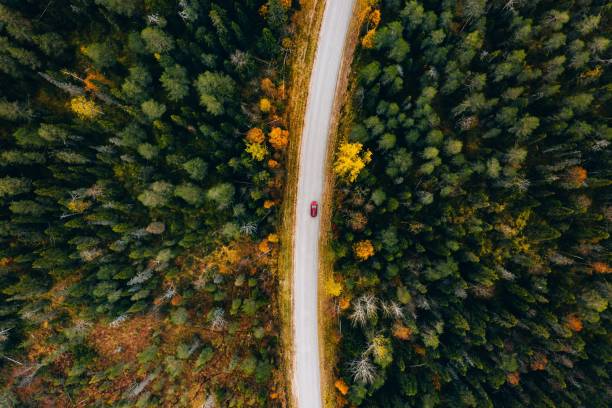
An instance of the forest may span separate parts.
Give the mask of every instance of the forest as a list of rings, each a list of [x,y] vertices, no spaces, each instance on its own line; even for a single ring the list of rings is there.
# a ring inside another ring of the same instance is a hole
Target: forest
[[[609,407],[612,354],[610,300],[612,296],[609,229],[612,219],[610,154],[612,106],[612,4],[603,0],[382,0],[371,7],[353,66],[348,135],[337,150],[334,167],[337,178],[332,224],[335,280],[331,283],[335,313],[340,323],[336,336],[339,358],[335,382],[337,406],[390,407]]]
[[[284,151],[289,137],[284,120],[286,58],[291,46],[291,0],[1,0],[0,11],[0,407],[273,407],[285,404],[285,378],[279,365],[276,262],[279,240],[275,231],[283,182]]]

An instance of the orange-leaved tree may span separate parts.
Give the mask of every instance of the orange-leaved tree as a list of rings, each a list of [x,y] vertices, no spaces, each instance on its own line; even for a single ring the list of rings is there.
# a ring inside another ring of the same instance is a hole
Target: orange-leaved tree
[[[578,188],[583,186],[586,180],[588,175],[587,170],[580,166],[573,166],[567,170],[565,175],[564,180],[565,187],[570,188]]]
[[[349,388],[345,381],[342,379],[337,379],[334,384],[336,389],[343,395],[346,395],[348,392]]]
[[[608,274],[612,273],[612,269],[607,263],[603,262],[595,262],[591,264],[591,266],[594,272],[600,274]]]
[[[520,373],[518,372],[511,372],[513,373],[508,373],[506,377],[507,382],[512,385],[518,385],[520,381]]]
[[[372,244],[370,240],[364,240],[356,243],[353,248],[355,255],[359,260],[364,261],[373,256],[375,252]]]
[[[378,26],[381,20],[381,13],[379,9],[374,9],[369,16],[369,21],[371,25],[372,23],[373,28],[379,27]]]
[[[287,146],[288,140],[289,132],[278,127],[274,127],[269,134],[269,142],[275,149],[280,150]]]
[[[566,317],[566,325],[571,331],[576,332],[580,332],[583,328],[583,324],[580,318],[575,314],[571,314]]]
[[[536,353],[536,354],[530,365],[530,368],[535,371],[541,371],[545,369],[548,363],[548,359],[545,354],[540,353]]]
[[[261,128],[252,128],[247,132],[246,139],[251,143],[257,143],[259,144],[264,142],[265,138],[264,133]]]
[[[396,323],[393,327],[393,336],[401,340],[408,340],[412,337],[412,332],[410,328],[405,326],[398,323]]]

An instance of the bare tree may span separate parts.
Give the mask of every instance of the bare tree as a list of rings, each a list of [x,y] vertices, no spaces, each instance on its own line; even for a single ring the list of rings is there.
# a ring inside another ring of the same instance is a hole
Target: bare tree
[[[203,408],[217,408],[218,404],[217,406],[216,396],[215,398],[214,394],[210,394],[203,404],[202,407]]]
[[[135,384],[129,389],[127,394],[129,399],[132,399],[136,397],[155,379],[157,375],[157,373],[151,373],[141,381],[139,383]]]
[[[369,319],[373,319],[377,317],[377,312],[378,308],[377,304],[378,300],[374,295],[370,294],[365,294],[367,295],[362,295],[359,299],[364,306],[366,314]]]
[[[221,308],[216,308],[213,312],[213,314],[211,322],[211,329],[214,330],[222,330],[226,327],[227,323],[227,321],[225,318],[225,311]]]
[[[393,301],[393,300],[387,303],[381,301],[381,308],[383,313],[386,317],[393,318],[399,320],[405,319],[404,312],[401,306],[396,303],[397,302]]]
[[[176,290],[174,286],[169,286],[166,290],[166,291],[162,297],[162,300],[165,301],[169,300],[177,294]]]
[[[348,317],[352,322],[354,326],[358,324],[364,326],[368,319],[373,319],[377,317],[378,305],[377,306],[378,300],[374,295],[370,294],[365,294],[360,296],[357,300],[353,301],[353,313]]]
[[[17,374],[17,376],[23,377],[18,386],[20,387],[24,387],[30,384],[36,375],[39,370],[43,367],[43,364],[37,363],[28,366],[22,371]]]
[[[152,277],[153,273],[151,269],[147,268],[139,272],[132,278],[127,282],[127,285],[132,286],[138,284],[140,284],[145,282]]]
[[[251,236],[256,232],[257,228],[256,224],[252,222],[247,222],[240,227],[240,232],[245,235]]]
[[[81,95],[85,92],[82,89],[74,85],[56,80],[46,73],[38,72],[39,75],[52,84],[61,89],[65,91],[71,95]]]
[[[159,24],[161,20],[160,16],[157,14],[149,14],[151,15],[147,15],[147,20],[148,24],[152,24],[159,25]]]
[[[103,186],[99,184],[94,184],[89,188],[84,191],[83,195],[86,197],[90,197],[95,200],[96,200],[104,195],[105,191]]]
[[[186,1],[184,0],[180,0],[179,3],[179,9],[178,14],[185,22],[189,21],[193,21],[198,18],[197,17],[197,11],[192,8],[190,4]]]
[[[522,0],[507,0],[503,8],[504,10],[513,11],[513,12],[516,11],[516,8],[521,6],[522,4]]]
[[[548,255],[548,259],[552,262],[557,265],[570,265],[574,263],[572,259],[562,255],[557,252],[553,251],[551,251]]]
[[[230,59],[231,63],[239,70],[243,68],[248,63],[249,59],[249,57],[247,53],[240,50],[236,50],[235,52],[231,54]]]
[[[353,311],[349,317],[353,325],[354,326],[359,325],[364,326],[367,320],[366,312],[364,307],[362,303],[358,301],[353,302]]]
[[[8,338],[8,334],[7,334],[11,329],[12,328],[9,328],[5,329],[0,329],[0,342],[3,342],[7,340]]]
[[[352,361],[349,366],[349,370],[353,376],[354,380],[363,384],[372,384],[376,377],[376,370],[374,365],[370,361],[368,356],[364,353],[360,358]]]
[[[119,316],[110,323],[109,322],[109,327],[115,328],[120,326],[123,322],[127,320],[128,316],[125,314],[123,314]]]

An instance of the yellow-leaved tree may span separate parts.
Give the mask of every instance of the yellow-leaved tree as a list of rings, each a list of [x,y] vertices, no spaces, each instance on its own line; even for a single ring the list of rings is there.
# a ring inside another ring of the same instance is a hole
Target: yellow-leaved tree
[[[85,211],[90,207],[92,203],[88,201],[76,199],[71,201],[67,204],[67,208],[71,211],[75,213],[81,213]]]
[[[350,182],[354,182],[363,168],[372,160],[372,153],[368,150],[362,151],[363,147],[362,143],[343,143],[340,147],[334,165],[334,171],[338,176],[347,180]]]
[[[247,147],[246,147],[245,151],[250,154],[253,159],[257,161],[262,161],[267,153],[267,151],[264,145],[263,144],[253,143],[247,143]]]
[[[261,98],[259,103],[259,107],[262,112],[266,113],[270,111],[271,109],[271,103],[269,99],[267,98]]]
[[[326,282],[325,285],[325,289],[328,295],[333,297],[337,297],[341,295],[343,287],[342,282],[337,281],[334,277],[329,277]]]
[[[81,118],[92,119],[102,113],[100,109],[97,106],[94,101],[90,100],[83,96],[77,96],[71,99],[70,104],[72,111],[77,114]]]

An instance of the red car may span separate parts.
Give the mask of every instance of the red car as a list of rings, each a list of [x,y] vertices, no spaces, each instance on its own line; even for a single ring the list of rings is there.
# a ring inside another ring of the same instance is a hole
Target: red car
[[[318,205],[317,201],[312,201],[310,205],[310,213],[311,217],[317,217],[318,211]]]

